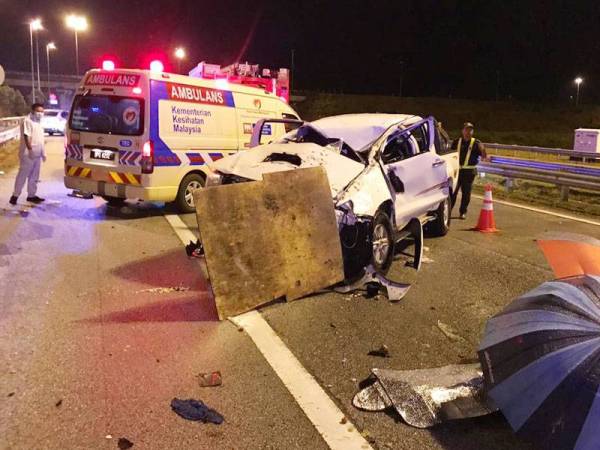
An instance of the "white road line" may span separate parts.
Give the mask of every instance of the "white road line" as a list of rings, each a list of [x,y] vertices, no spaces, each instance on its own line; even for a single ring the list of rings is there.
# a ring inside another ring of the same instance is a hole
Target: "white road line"
[[[592,220],[566,214],[556,212],[540,208],[538,208],[522,204],[509,202],[507,201],[494,199],[494,202],[500,204],[510,206],[544,214],[566,219],[597,226],[600,226],[600,222],[594,221]],[[473,194],[475,195],[472,196],[479,199],[483,199],[483,196]]]
[[[329,397],[314,378],[303,366],[257,311],[252,311],[229,319],[234,323],[245,330],[306,415],[331,449],[338,450],[367,450],[372,448],[366,439],[357,431],[355,426],[346,418],[345,424],[341,423],[344,414]],[[195,236],[178,215],[170,214],[164,216],[184,245],[196,240]]]
[[[312,376],[302,365],[264,319],[256,310],[229,319],[234,323],[245,330],[309,419],[332,450],[372,449],[372,447],[347,418],[344,424],[340,423],[345,415],[335,404]]]
[[[197,238],[192,232],[178,215],[174,214],[165,214],[164,216],[171,226],[184,245],[188,245],[190,241],[195,242],[197,241]]]

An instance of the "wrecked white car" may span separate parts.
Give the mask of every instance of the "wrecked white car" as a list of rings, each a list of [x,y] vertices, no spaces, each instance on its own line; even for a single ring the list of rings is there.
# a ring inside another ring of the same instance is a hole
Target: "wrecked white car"
[[[425,118],[396,114],[352,114],[323,118],[310,123],[285,119],[264,119],[255,124],[252,140],[254,148],[222,159],[211,165],[213,172],[207,179],[206,187],[261,179],[265,173],[319,166],[323,166],[327,173],[336,212],[343,250],[345,275],[350,279],[370,264],[380,273],[385,274],[394,260],[396,246],[407,240],[413,241],[420,253],[423,227],[432,235],[446,235],[450,224],[450,193],[457,171],[456,158],[439,156],[447,146],[446,135],[433,117]],[[264,127],[270,122],[284,122],[289,128],[298,127],[275,142],[260,145]],[[414,265],[418,268],[421,257],[415,257]]]

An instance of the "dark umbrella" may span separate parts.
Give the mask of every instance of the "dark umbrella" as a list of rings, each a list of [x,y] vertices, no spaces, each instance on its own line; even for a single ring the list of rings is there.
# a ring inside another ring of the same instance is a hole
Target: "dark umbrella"
[[[600,276],[583,275],[545,283],[514,301],[500,313],[489,320],[478,352],[490,398],[495,402],[517,434],[536,443],[539,447],[549,449],[599,449],[600,443]]]

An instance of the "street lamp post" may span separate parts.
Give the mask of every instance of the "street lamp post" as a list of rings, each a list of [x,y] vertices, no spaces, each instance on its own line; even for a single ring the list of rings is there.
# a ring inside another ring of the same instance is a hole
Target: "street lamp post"
[[[584,80],[580,77],[577,77],[574,81],[577,87],[576,94],[576,108],[579,104],[580,90],[580,86],[583,81]]]
[[[36,55],[37,75],[37,83],[38,89],[41,93],[42,91],[41,87],[40,74],[40,67],[39,46],[39,38],[38,33],[35,34],[36,50]]]
[[[186,53],[184,49],[181,47],[180,47],[175,50],[175,56],[177,59],[177,63],[178,73],[181,73],[181,61],[186,58]]]
[[[88,24],[86,17],[71,14],[66,17],[66,26],[74,30],[75,39],[76,67],[76,74],[79,75],[79,61],[78,38],[78,32],[87,30]]]
[[[33,36],[34,30],[36,33],[36,44],[37,42],[37,31],[43,29],[41,19],[38,18],[33,20],[29,23],[30,39],[31,68],[32,90],[32,101],[34,104],[36,99],[35,90],[35,76],[34,59],[33,40]],[[39,84],[39,52],[38,54],[38,86]]]
[[[48,42],[46,46],[47,66],[47,81],[48,99],[50,95],[50,50],[56,50],[57,48],[54,43],[55,42]]]

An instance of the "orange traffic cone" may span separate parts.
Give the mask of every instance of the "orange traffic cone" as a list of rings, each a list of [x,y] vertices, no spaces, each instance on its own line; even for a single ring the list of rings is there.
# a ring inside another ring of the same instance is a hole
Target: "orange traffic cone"
[[[492,187],[489,183],[485,187],[485,191],[483,203],[479,218],[477,225],[474,230],[486,233],[490,233],[498,231],[495,224],[493,209],[492,191]]]

